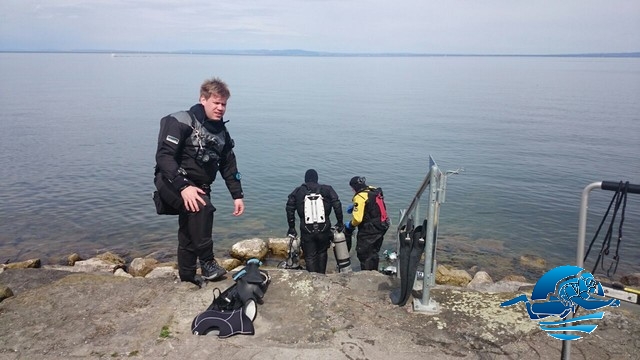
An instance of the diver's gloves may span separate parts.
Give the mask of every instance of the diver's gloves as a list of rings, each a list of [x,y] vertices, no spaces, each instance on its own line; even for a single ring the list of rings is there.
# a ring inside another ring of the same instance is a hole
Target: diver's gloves
[[[335,226],[336,232],[340,233],[341,231],[342,233],[345,227],[343,223],[341,222],[337,222]]]
[[[350,221],[348,221],[344,223],[344,233],[347,239],[348,244],[352,243],[351,242],[351,236],[353,233],[355,229],[354,226],[352,226]],[[350,246],[349,244],[349,248],[350,250]]]
[[[298,236],[298,234],[295,228],[294,227],[290,227],[287,232],[287,236],[291,236],[296,237]]]
[[[351,204],[347,207],[346,211],[349,215],[350,214],[353,212],[354,206],[355,205]]]

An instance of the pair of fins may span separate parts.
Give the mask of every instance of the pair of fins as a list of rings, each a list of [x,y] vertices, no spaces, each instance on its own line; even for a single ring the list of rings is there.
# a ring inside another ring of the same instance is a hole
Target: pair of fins
[[[213,301],[206,310],[195,317],[191,327],[192,333],[198,335],[205,335],[214,330],[218,330],[218,337],[225,338],[238,334],[251,335],[255,333],[253,323],[257,315],[257,304],[263,304],[263,298],[270,283],[271,279],[267,271],[258,269],[262,263],[257,259],[250,259],[244,268],[233,276],[234,284],[222,292],[217,287],[213,291]]]
[[[399,274],[401,282],[400,289],[394,289],[389,296],[394,305],[404,306],[408,300],[413,288],[414,283],[418,266],[425,247],[425,243],[427,222],[425,220],[422,225],[414,228],[408,224],[398,233],[400,248],[398,257],[399,263]]]

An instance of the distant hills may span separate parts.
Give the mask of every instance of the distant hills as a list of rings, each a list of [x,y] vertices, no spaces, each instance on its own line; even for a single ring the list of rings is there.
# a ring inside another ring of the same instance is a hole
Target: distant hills
[[[201,54],[224,55],[272,56],[301,56],[334,57],[418,57],[441,56],[489,56],[493,57],[500,56],[528,56],[551,57],[640,57],[640,52],[624,53],[596,53],[574,54],[470,54],[427,53],[396,52],[366,53],[323,52],[294,49],[287,49],[283,50],[225,50],[211,51],[195,50],[179,51],[175,53],[184,54]]]
[[[121,55],[130,54],[183,54],[206,55],[267,56],[287,56],[310,57],[447,57],[445,56],[458,57],[530,57],[600,57],[633,58],[640,57],[640,52],[612,53],[577,53],[555,54],[477,54],[471,53],[467,54],[461,53],[452,54],[444,53],[422,53],[400,52],[361,53],[329,52],[313,51],[297,49],[269,50],[193,50],[163,51],[151,51],[109,50],[87,49],[65,50],[41,49],[43,50],[0,50],[0,52],[12,53],[101,53]]]

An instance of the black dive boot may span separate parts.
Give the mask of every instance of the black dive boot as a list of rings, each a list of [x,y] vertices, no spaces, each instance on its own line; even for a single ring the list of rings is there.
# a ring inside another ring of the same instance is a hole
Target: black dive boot
[[[202,273],[202,277],[207,280],[212,281],[220,278],[227,273],[226,269],[225,269],[218,264],[215,259],[207,261],[200,261],[200,264]]]

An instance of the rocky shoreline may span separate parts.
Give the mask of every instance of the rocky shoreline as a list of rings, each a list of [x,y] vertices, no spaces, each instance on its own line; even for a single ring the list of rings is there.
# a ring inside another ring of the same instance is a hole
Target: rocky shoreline
[[[529,252],[514,252],[504,242],[493,239],[481,239],[473,241],[461,236],[451,235],[442,237],[438,243],[436,258],[439,264],[443,264],[450,268],[464,270],[472,276],[478,271],[484,271],[490,274],[493,279],[497,280],[517,275],[522,276],[529,282],[536,282],[545,272],[554,267],[567,264],[561,257],[555,258],[542,257],[533,250]],[[69,259],[71,252],[77,252],[77,258],[88,259],[107,252],[115,253],[122,258],[127,266],[136,258],[154,258],[159,263],[169,264],[176,260],[175,247],[167,243],[161,246],[149,247],[145,250],[135,248],[111,247],[86,247],[80,243],[77,248],[66,246],[58,249],[50,248],[44,253],[41,248],[28,251],[2,251],[5,255],[0,261],[5,264],[26,259],[41,259],[41,265],[68,265],[74,262]],[[235,258],[231,250],[234,244],[241,243],[264,244],[270,248],[279,246],[279,254],[273,254],[270,249],[263,261],[268,266],[277,266],[286,254],[286,238],[254,238],[228,243],[216,242],[215,254],[222,258]],[[616,274],[603,280],[609,282],[618,281],[625,283],[624,277],[638,272],[637,266],[631,266],[628,262],[621,265]],[[351,259],[354,271],[358,271],[359,265],[352,248]],[[328,271],[332,272],[335,262],[333,254],[330,249]],[[382,250],[391,251],[395,249],[392,242],[387,242]]]
[[[42,264],[41,259],[32,259],[4,264],[0,264],[0,273],[5,269],[32,268],[44,267],[75,272],[110,272],[117,276],[128,277],[164,278],[177,279],[177,263],[173,261],[164,261],[157,259],[151,254],[146,257],[137,257],[128,262],[122,255],[106,252],[84,260],[76,253],[65,256],[64,264]],[[219,259],[220,264],[230,272],[245,263],[248,259],[255,258],[259,259],[269,266],[275,266],[287,257],[288,251],[288,238],[271,238],[267,240],[256,238],[237,242],[229,249],[229,257]],[[494,280],[488,272],[475,265],[467,269],[458,269],[445,264],[438,264],[436,275],[436,283],[442,285],[449,285],[462,287],[477,288],[482,285],[494,284]],[[520,269],[525,269],[528,274],[542,274],[548,269],[545,259],[532,255],[521,255],[516,263]],[[515,282],[523,284],[532,285],[540,275],[528,279],[521,273],[515,272],[502,277],[499,282]],[[640,286],[640,274],[629,274],[621,277],[620,281],[616,283],[622,286]],[[327,273],[336,273],[334,257],[330,253]],[[353,270],[357,271],[357,267],[352,265]],[[352,253],[352,259],[356,257]]]
[[[372,271],[345,273],[311,274],[303,270],[287,270],[264,266],[273,278],[254,323],[256,333],[221,339],[214,335],[197,337],[190,332],[191,321],[211,303],[213,288],[225,289],[234,283],[230,276],[219,282],[206,282],[201,290],[194,285],[177,281],[176,263],[161,262],[151,257],[134,259],[128,263],[116,254],[106,252],[86,260],[71,254],[66,265],[44,265],[37,259],[5,264],[0,269],[0,286],[5,290],[0,306],[0,359],[134,358],[195,359],[217,357],[275,359],[540,359],[559,358],[562,343],[546,335],[529,319],[523,306],[499,307],[500,303],[522,293],[529,293],[533,284],[518,274],[493,282],[489,273],[438,266],[437,287],[431,289],[431,296],[438,305],[437,314],[415,313],[410,301],[404,308],[393,305],[389,299],[390,292],[399,287],[397,278]],[[637,359],[640,346],[640,313],[635,305],[609,309],[594,334],[573,343],[571,359]],[[233,273],[246,259],[255,257],[276,262],[286,254],[287,239],[272,239],[268,242],[255,239],[236,243],[230,251],[231,257],[220,262]],[[412,293],[415,300],[422,296],[418,281]]]
[[[438,313],[430,315],[415,313],[410,303],[401,308],[391,304],[388,294],[399,285],[392,277],[371,271],[321,275],[299,270],[268,269],[272,280],[253,323],[254,335],[238,335],[223,339],[216,336],[216,332],[206,336],[195,336],[190,332],[192,320],[211,303],[213,288],[224,289],[234,282],[229,278],[205,285],[200,290],[193,284],[178,282],[167,277],[152,278],[115,276],[105,271],[92,273],[63,271],[71,266],[56,268],[5,269],[0,275],[0,283],[14,289],[15,294],[0,303],[0,359],[115,359],[120,358],[165,359],[255,358],[266,359],[371,359],[559,359],[562,343],[546,335],[528,317],[523,307],[500,308],[499,304],[520,292],[521,287],[514,284],[515,291],[497,292],[489,285],[482,290],[452,286],[437,285],[430,293],[439,305]],[[636,359],[640,345],[640,314],[637,309],[624,306],[609,310],[594,334],[572,343],[572,359]],[[420,291],[414,291],[413,297],[421,297]]]
[[[83,272],[90,273],[103,272],[112,273],[116,276],[125,277],[163,278],[175,280],[178,278],[176,261],[163,262],[151,256],[134,258],[128,263],[122,255],[106,252],[84,260],[76,253],[66,256],[65,265],[55,264],[43,265],[40,259],[32,259],[0,265],[0,273],[4,269],[35,268],[41,267],[76,272]],[[259,239],[252,239],[241,241],[233,245],[229,251],[230,257],[217,259],[222,266],[229,271],[239,267],[249,259],[256,258],[271,264],[277,264],[287,257],[288,251],[288,238],[273,238],[266,241]],[[475,288],[482,285],[493,284],[493,280],[487,272],[471,268],[472,274],[465,270],[451,268],[445,265],[439,265],[435,281],[439,284]],[[524,256],[520,260],[524,265],[534,269],[545,267],[544,259]],[[502,279],[503,282],[515,282],[519,285],[530,285],[524,276],[513,274]],[[331,255],[327,273],[337,272],[334,268],[335,263]],[[351,267],[356,269],[356,265]]]
[[[287,256],[288,239],[252,239],[238,242],[231,247],[228,257],[218,261],[233,274],[250,258],[262,259],[273,280],[253,324],[256,329],[253,336],[235,336],[225,339],[190,334],[191,320],[210,305],[213,288],[225,289],[234,283],[230,275],[219,282],[205,283],[202,289],[178,280],[176,263],[142,256],[129,261],[109,251],[85,260],[76,254],[68,255],[64,264],[42,264],[38,258],[0,265],[0,359],[56,358],[209,358],[213,355],[227,354],[233,358],[258,356],[262,359],[449,359],[539,359],[560,358],[562,342],[548,336],[528,317],[524,306],[499,307],[500,303],[522,293],[530,295],[534,282],[514,273],[494,282],[490,274],[478,268],[460,269],[440,264],[436,274],[436,286],[431,289],[431,297],[438,307],[436,314],[415,313],[411,301],[404,307],[393,306],[388,295],[400,285],[397,278],[373,271],[335,272],[333,262],[328,265],[328,274],[311,274],[303,270],[285,270],[267,264],[277,264]],[[637,359],[640,348],[640,312],[637,305],[624,304],[620,307],[608,309],[595,334],[574,342],[572,359]],[[535,271],[545,271],[545,260],[534,256],[521,256],[519,264]],[[640,273],[622,278],[631,286],[640,282]],[[413,299],[421,299],[422,283],[418,280],[413,289]]]

